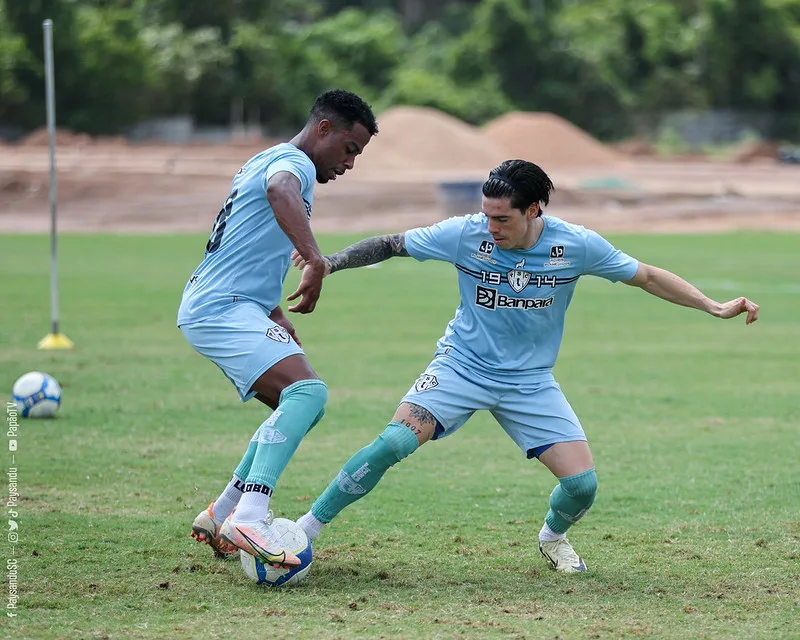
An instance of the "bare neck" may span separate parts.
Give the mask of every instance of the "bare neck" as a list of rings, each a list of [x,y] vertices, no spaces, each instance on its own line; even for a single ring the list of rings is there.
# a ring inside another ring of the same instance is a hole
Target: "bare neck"
[[[538,241],[542,233],[544,225],[544,221],[541,215],[533,220],[533,223],[529,229],[521,245],[516,248],[523,250],[527,250],[534,246]]]

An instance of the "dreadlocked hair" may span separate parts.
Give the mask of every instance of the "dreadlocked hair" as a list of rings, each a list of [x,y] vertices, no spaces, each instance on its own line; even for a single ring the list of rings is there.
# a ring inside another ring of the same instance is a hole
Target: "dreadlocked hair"
[[[525,212],[532,204],[537,203],[542,206],[549,204],[550,195],[554,188],[552,181],[540,167],[532,162],[517,159],[504,161],[498,166],[491,170],[487,179],[482,186],[482,192],[485,197],[496,199],[510,198],[510,207]]]

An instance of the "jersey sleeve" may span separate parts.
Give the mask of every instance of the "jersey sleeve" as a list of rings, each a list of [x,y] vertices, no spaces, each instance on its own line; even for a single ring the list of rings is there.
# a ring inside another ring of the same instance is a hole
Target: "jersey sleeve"
[[[275,175],[281,172],[289,172],[300,180],[301,186],[301,193],[305,193],[314,185],[316,178],[316,171],[314,166],[310,159],[300,150],[286,152],[269,164],[264,175],[264,190],[270,179]]]
[[[604,238],[592,230],[586,230],[585,260],[582,273],[601,277],[614,282],[631,280],[638,270],[638,261],[616,248]]]
[[[462,217],[453,217],[430,226],[417,228],[405,232],[405,247],[410,256],[419,261],[431,259],[455,263],[457,258],[460,241],[466,219]]]

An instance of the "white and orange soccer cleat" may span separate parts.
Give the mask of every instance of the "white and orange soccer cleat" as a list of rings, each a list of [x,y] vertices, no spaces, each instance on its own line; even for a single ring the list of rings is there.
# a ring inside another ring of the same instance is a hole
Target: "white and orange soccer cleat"
[[[263,564],[275,567],[292,569],[301,566],[301,561],[297,556],[281,547],[270,528],[272,520],[271,510],[264,521],[250,522],[235,522],[231,514],[220,527],[219,533],[221,541],[246,552],[260,560]]]
[[[541,553],[549,562],[554,570],[559,572],[570,573],[575,573],[588,571],[586,565],[583,559],[575,552],[567,538],[551,541],[539,541],[539,548]]]
[[[238,550],[220,539],[219,532],[220,528],[214,519],[213,512],[214,502],[211,502],[208,508],[200,513],[195,519],[192,525],[192,530],[191,537],[200,542],[204,542],[213,548],[215,557],[223,558],[228,557],[235,553]]]

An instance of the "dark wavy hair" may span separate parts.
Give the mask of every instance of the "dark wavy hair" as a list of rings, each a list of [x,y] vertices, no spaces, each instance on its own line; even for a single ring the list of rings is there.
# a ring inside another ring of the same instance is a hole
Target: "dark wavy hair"
[[[510,206],[524,212],[534,203],[538,203],[540,207],[539,215],[541,215],[541,206],[545,206],[549,203],[550,195],[555,188],[550,178],[538,165],[528,161],[516,159],[505,161],[490,171],[489,175],[482,187],[482,192],[485,197],[499,199],[510,198]]]
[[[355,123],[360,123],[369,131],[370,135],[376,135],[378,131],[377,122],[370,105],[357,95],[348,91],[338,89],[328,91],[317,97],[311,109],[309,119],[318,122],[323,119],[329,119],[335,126],[344,128],[351,129]]]

